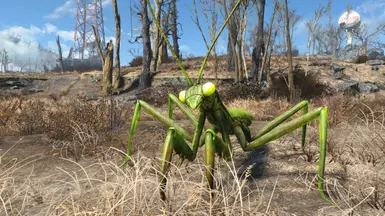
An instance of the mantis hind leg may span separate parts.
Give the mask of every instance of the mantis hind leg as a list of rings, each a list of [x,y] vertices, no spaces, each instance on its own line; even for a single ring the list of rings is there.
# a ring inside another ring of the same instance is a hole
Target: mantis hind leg
[[[320,149],[319,152],[320,152],[318,170],[318,190],[323,199],[329,203],[333,205],[332,201],[328,197],[325,192],[324,187],[325,182],[324,177],[325,166],[326,150],[327,139],[328,115],[328,111],[327,107],[319,107],[308,113],[300,117],[285,123],[277,125],[268,130],[264,131],[263,135],[260,136],[248,144],[245,135],[240,127],[235,128],[235,133],[244,151],[250,151],[259,147],[273,140],[275,140],[282,136],[287,134],[292,131],[303,126],[312,121],[319,118]]]

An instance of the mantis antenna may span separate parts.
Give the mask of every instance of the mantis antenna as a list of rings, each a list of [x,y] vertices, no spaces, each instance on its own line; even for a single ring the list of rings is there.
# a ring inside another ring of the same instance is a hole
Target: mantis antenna
[[[149,0],[146,0],[152,17],[155,22],[156,26],[160,32],[166,43],[173,56],[176,61],[178,65],[181,69],[189,85],[192,86],[193,84],[188,75],[185,69],[179,59],[176,55],[175,52],[168,39],[164,32],[162,30],[158,20],[156,19],[155,15],[151,6],[151,4]]]
[[[242,0],[238,0],[235,6],[232,10],[227,18],[226,17],[225,23],[224,23],[216,36],[209,49],[207,52],[201,67],[199,71],[198,77],[196,83],[197,84],[201,83],[200,82],[201,76],[202,78],[204,68],[207,62],[209,56],[211,52],[211,51],[215,45],[216,42],[224,29],[232,16],[234,13],[238,8],[239,7]]]
[[[155,16],[149,0],[146,0],[152,17],[155,22],[156,25],[167,45],[171,52],[178,65],[181,69],[189,85],[192,86],[193,84],[190,79],[185,69],[179,59],[176,55],[174,50],[165,34],[162,30],[158,21]],[[243,0],[238,0],[235,6],[232,10],[229,15],[226,19],[224,24],[222,26],[208,50],[205,57],[201,67],[200,68],[197,79],[196,84],[199,84],[202,76],[203,75],[203,71],[206,64],[211,51],[215,45],[216,42],[224,29],[232,16],[234,13],[238,8]]]

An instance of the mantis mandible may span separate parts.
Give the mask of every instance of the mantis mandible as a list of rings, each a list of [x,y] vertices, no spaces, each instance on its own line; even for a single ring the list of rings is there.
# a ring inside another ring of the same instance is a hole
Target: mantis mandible
[[[235,135],[241,147],[245,151],[251,151],[265,144],[291,132],[298,128],[302,127],[302,149],[304,152],[307,124],[319,117],[320,153],[318,167],[318,190],[323,199],[333,205],[325,193],[324,186],[324,175],[326,152],[328,117],[328,111],[327,107],[320,107],[308,112],[308,101],[302,101],[267,124],[254,135],[252,135],[249,127],[254,119],[248,111],[240,109],[231,109],[226,107],[222,102],[214,84],[210,82],[202,84],[200,82],[208,57],[217,40],[233,14],[241,4],[242,0],[238,0],[236,4],[222,26],[206,54],[202,65],[199,71],[196,83],[193,84],[170,44],[167,37],[161,28],[159,23],[156,19],[149,0],[146,0],[153,19],[162,36],[172,53],[174,58],[181,69],[190,87],[185,90],[180,92],[178,97],[169,93],[168,104],[168,116],[163,114],[151,105],[141,100],[137,100],[135,109],[129,134],[127,152],[124,163],[119,167],[122,167],[129,162],[131,158],[133,138],[138,122],[141,110],[143,110],[168,127],[168,129],[164,144],[160,167],[160,195],[162,200],[166,200],[166,177],[172,157],[174,151],[180,158],[180,166],[185,159],[192,161],[196,158],[199,147],[205,147],[205,173],[209,189],[214,189],[214,173],[215,153],[226,160],[232,160],[232,147],[230,139],[230,135]],[[195,127],[194,133],[191,134],[173,119],[173,110],[175,104],[191,122]],[[303,114],[301,117],[285,122],[288,119],[302,109]],[[206,120],[211,124],[211,128],[203,131]],[[199,109],[199,114],[197,118],[190,109]]]

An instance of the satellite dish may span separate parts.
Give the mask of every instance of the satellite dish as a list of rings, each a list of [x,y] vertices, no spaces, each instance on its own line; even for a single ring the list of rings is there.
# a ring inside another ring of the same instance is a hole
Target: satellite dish
[[[352,43],[353,38],[352,36],[352,32],[360,26],[361,22],[360,15],[356,12],[352,10],[348,10],[341,15],[338,22],[339,26],[347,31],[347,45],[351,45]]]

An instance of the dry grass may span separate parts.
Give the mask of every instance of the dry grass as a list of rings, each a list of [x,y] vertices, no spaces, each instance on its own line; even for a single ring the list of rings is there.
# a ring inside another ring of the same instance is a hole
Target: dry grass
[[[4,118],[0,119],[0,126],[1,136],[22,136],[36,134],[46,134],[51,141],[52,146],[56,149],[60,150],[61,156],[73,157],[77,160],[84,156],[93,156],[101,151],[101,146],[116,146],[122,144],[114,138],[114,134],[121,129],[123,125],[126,125],[131,117],[132,110],[126,105],[121,105],[117,101],[108,99],[102,99],[94,101],[76,100],[55,100],[52,96],[52,99],[25,99],[21,98],[7,99],[3,99],[0,103],[0,113],[3,113]]]
[[[104,99],[91,101],[83,100],[59,100],[53,96],[48,99],[26,99],[20,98],[6,99],[0,100],[0,138],[11,135],[47,134],[51,141],[51,145],[55,147],[63,158],[74,158],[76,162],[65,159],[61,159],[77,168],[67,169],[66,165],[57,165],[52,175],[58,175],[54,184],[50,183],[38,182],[31,171],[21,179],[16,178],[18,172],[35,163],[40,155],[20,161],[0,161],[0,200],[2,204],[1,215],[31,215],[36,214],[59,215],[180,215],[188,213],[198,215],[262,215],[262,212],[272,213],[269,199],[263,198],[263,189],[259,188],[256,181],[247,182],[239,177],[232,163],[228,164],[223,162],[216,173],[216,196],[212,200],[207,194],[203,172],[204,166],[201,158],[187,167],[177,168],[173,165],[168,181],[168,200],[165,204],[159,199],[158,188],[158,159],[136,156],[134,168],[119,169],[116,165],[121,161],[121,152],[113,148],[106,152],[102,147],[110,145],[122,148],[114,133],[130,123],[134,106],[120,104],[114,100]],[[335,215],[359,214],[366,215],[362,212],[385,211],[384,159],[385,155],[385,111],[383,107],[384,100],[382,96],[359,98],[340,96],[314,98],[310,103],[310,109],[324,105],[329,107],[329,120],[332,131],[329,136],[328,161],[327,167],[334,164],[342,166],[345,172],[338,176],[327,176],[329,193],[338,205]],[[287,110],[293,105],[284,99],[270,99],[263,100],[240,98],[226,102],[227,106],[249,110],[258,121],[268,121]],[[155,152],[154,144],[161,146],[164,140],[165,128],[148,128],[144,130],[138,130],[134,141],[152,144],[146,147]],[[309,130],[308,143],[310,147],[302,162],[317,162],[317,146],[318,142],[316,124],[312,123]],[[185,119],[181,112],[175,110],[176,119]],[[85,156],[92,156],[100,161],[90,163]],[[140,120],[154,120],[151,116],[144,114]],[[145,150],[146,146],[135,147],[134,148]],[[313,179],[309,185],[314,188]],[[163,105],[162,110],[167,110]]]
[[[57,177],[53,183],[45,185],[44,178],[40,183],[33,179],[33,169],[28,177],[18,180],[14,178],[19,170],[31,163],[32,159],[12,164],[1,164],[0,170],[4,175],[0,179],[1,188],[0,198],[2,205],[0,212],[3,215],[142,215],[260,215],[264,212],[270,212],[269,207],[263,206],[260,197],[263,193],[258,189],[252,189],[245,184],[246,180],[238,179],[234,167],[230,164],[225,165],[223,171],[219,170],[216,179],[216,198],[209,198],[202,171],[203,165],[199,162],[188,167],[176,168],[173,164],[172,171],[168,177],[168,199],[166,203],[159,199],[158,168],[154,164],[154,160],[140,156],[134,162],[134,167],[122,169],[118,167],[116,161],[110,157],[108,162],[100,162],[88,164],[81,164],[64,159],[60,160],[66,163],[66,166],[58,166],[50,173]],[[221,175],[221,173],[230,173],[230,175]],[[202,181],[196,180],[201,177]]]

